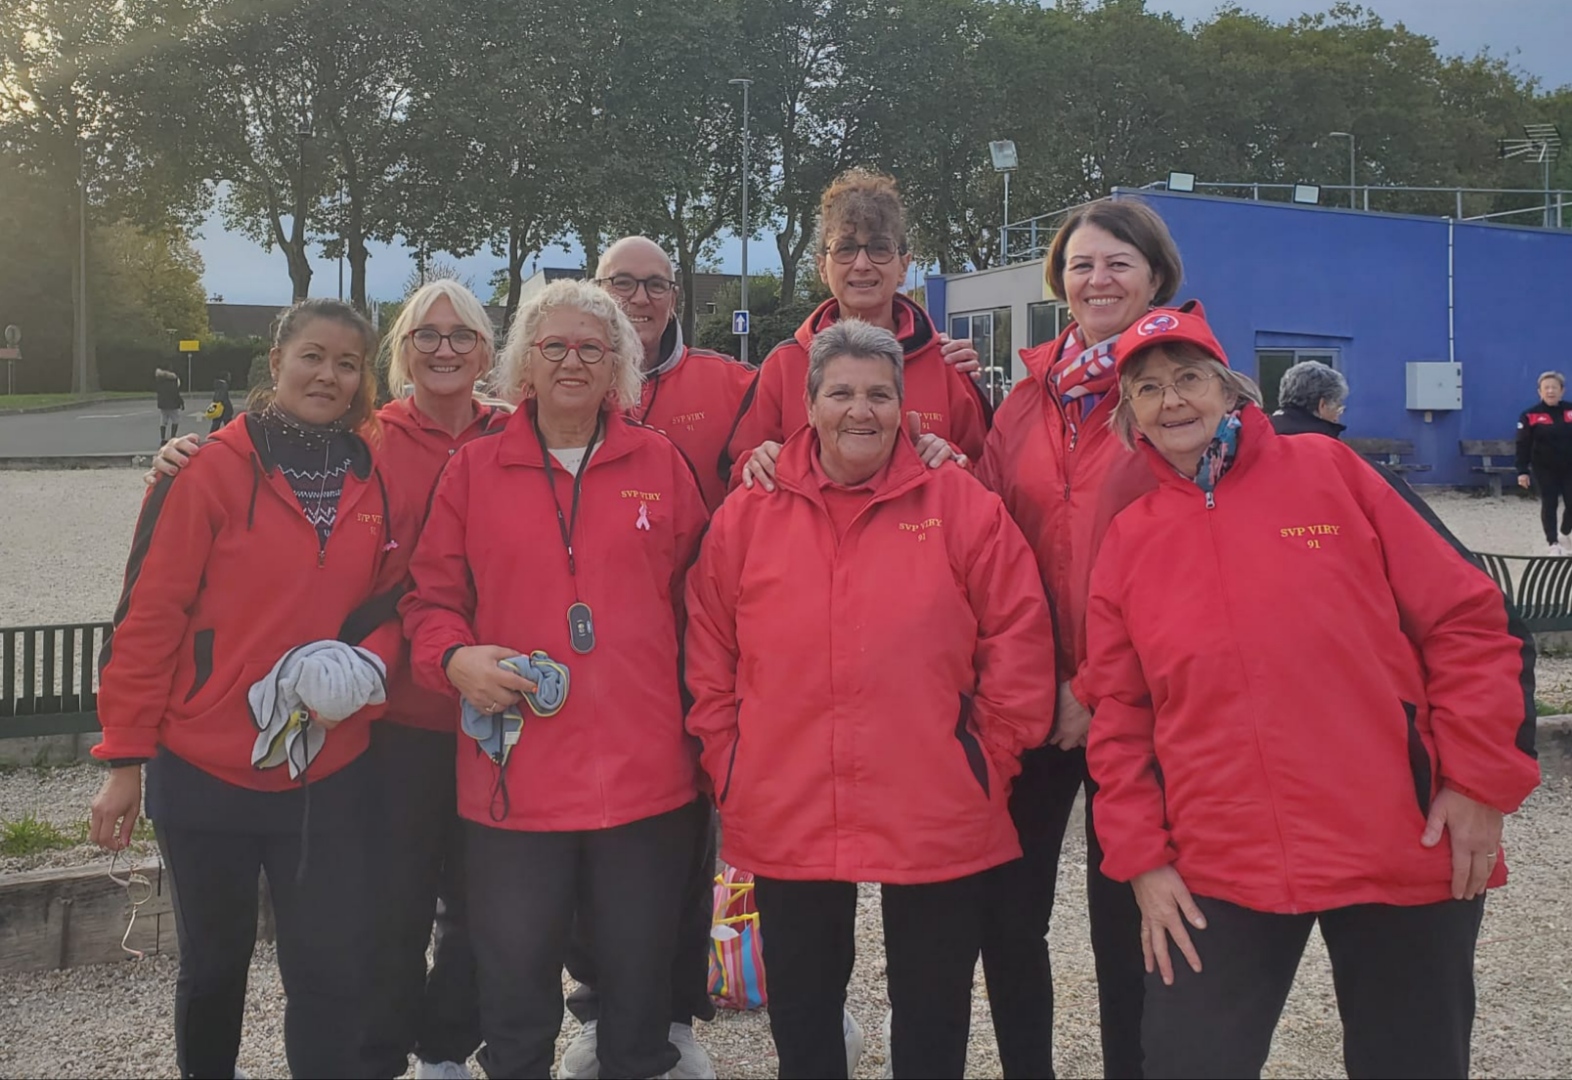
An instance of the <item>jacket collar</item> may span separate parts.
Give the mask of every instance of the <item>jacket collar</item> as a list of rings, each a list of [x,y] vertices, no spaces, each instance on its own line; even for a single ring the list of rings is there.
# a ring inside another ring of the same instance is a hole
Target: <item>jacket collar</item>
[[[507,420],[499,436],[498,463],[504,466],[546,467],[534,426],[538,403],[532,398],[521,404]],[[627,455],[638,445],[630,432],[630,423],[622,413],[603,407],[603,441],[591,457],[586,470]]]
[[[896,335],[904,351],[906,363],[910,363],[930,349],[937,351],[938,331],[927,312],[913,301],[898,293],[893,300]],[[832,297],[820,305],[799,327],[795,335],[796,342],[805,350],[810,348],[814,335],[841,319],[839,301]]]
[[[1269,441],[1283,437],[1277,435],[1269,418],[1260,407],[1250,403],[1245,406],[1240,417],[1241,424],[1237,447],[1233,462],[1218,484],[1219,489],[1228,484],[1230,477],[1247,472],[1265,452]],[[1149,465],[1161,484],[1192,492],[1198,496],[1205,496],[1193,479],[1180,473],[1143,437],[1138,437],[1138,449],[1144,454]]]
[[[246,412],[242,423],[228,425],[209,436],[207,441],[217,442],[243,458],[254,457],[265,473],[271,477],[276,470],[276,463],[270,459],[264,440],[259,436],[258,420],[252,413]],[[374,465],[373,453],[367,441],[357,433],[350,433],[352,452],[351,472],[360,482],[369,479]]]
[[[1340,438],[1347,425],[1326,419],[1309,410],[1297,405],[1284,405],[1277,411],[1296,422],[1305,433],[1315,433],[1324,434],[1334,438]]]
[[[786,441],[778,460],[776,478],[782,488],[823,507],[824,501],[821,488],[814,475],[813,462],[820,452],[818,432],[810,425],[800,429]],[[923,464],[903,428],[896,436],[887,472],[879,489],[870,500],[870,504],[889,501],[927,482],[933,472]]]
[[[384,422],[441,434],[445,437],[452,438],[447,431],[419,409],[412,395],[391,401],[379,411],[379,416]],[[475,408],[474,418],[466,431],[478,425],[482,432],[489,430],[494,426],[500,426],[499,419],[507,416],[501,410],[478,399],[473,399]]]
[[[646,379],[658,377],[675,369],[683,360],[687,352],[680,324],[674,314],[661,340],[662,359],[655,367],[646,370]]]

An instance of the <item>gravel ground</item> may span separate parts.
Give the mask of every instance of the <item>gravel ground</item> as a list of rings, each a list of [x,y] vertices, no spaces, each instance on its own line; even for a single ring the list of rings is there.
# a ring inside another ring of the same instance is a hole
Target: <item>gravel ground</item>
[[[1511,885],[1491,897],[1480,939],[1477,966],[1479,1008],[1474,1041],[1474,1074],[1486,1077],[1572,1076],[1572,908],[1572,781],[1552,780],[1507,824]],[[175,963],[166,957],[31,975],[0,973],[0,1077],[176,1076],[171,1020]],[[0,522],[0,625],[107,618],[112,611],[141,493],[139,475],[128,472],[0,473],[0,503],[9,511]],[[1059,1074],[1071,1077],[1100,1075],[1095,987],[1085,914],[1085,840],[1072,828],[1061,869],[1060,902],[1050,939],[1058,1005],[1056,1047]],[[1335,1002],[1324,947],[1313,937],[1273,1045],[1266,1076],[1343,1076]],[[0,770],[0,822],[30,813],[70,830],[80,821],[101,776],[93,766]],[[1464,542],[1490,552],[1536,554],[1539,547],[1536,505],[1513,497],[1498,500],[1446,492],[1426,495]],[[282,1049],[282,992],[272,949],[261,945],[254,958],[240,1066],[256,1077],[288,1075]],[[850,988],[850,1008],[867,1032],[868,1048],[858,1076],[876,1077],[882,1067],[883,963],[876,889],[864,887],[859,910],[859,957]],[[697,1030],[723,1077],[771,1077],[776,1065],[765,1016],[725,1014]],[[985,996],[978,979],[968,1076],[999,1076]],[[1543,657],[1538,667],[1542,698],[1572,700],[1572,657]],[[106,862],[84,846],[28,860],[0,859],[0,870]],[[575,1026],[565,1023],[564,1044]]]

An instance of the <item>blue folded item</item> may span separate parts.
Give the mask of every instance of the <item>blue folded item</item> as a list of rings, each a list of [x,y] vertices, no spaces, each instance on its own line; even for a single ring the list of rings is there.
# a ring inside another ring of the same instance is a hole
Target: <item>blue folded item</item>
[[[536,716],[549,717],[559,712],[565,703],[569,688],[569,673],[567,668],[553,660],[545,652],[537,650],[527,656],[521,655],[499,661],[499,665],[515,672],[535,684],[536,689],[523,695],[523,701]],[[462,702],[461,727],[464,734],[476,740],[481,749],[499,766],[504,765],[522,730],[524,718],[517,704],[495,713],[486,713],[476,708],[466,699]]]

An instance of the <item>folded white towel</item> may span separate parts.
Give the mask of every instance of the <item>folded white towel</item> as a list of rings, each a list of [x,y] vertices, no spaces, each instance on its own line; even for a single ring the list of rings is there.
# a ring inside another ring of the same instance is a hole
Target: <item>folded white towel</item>
[[[288,760],[291,778],[297,778],[317,755],[326,739],[326,730],[309,722],[307,709],[330,721],[343,720],[366,706],[386,701],[386,670],[383,661],[370,651],[335,640],[323,640],[296,647],[281,657],[270,672],[249,689],[248,696],[252,717],[260,733],[253,748],[253,765],[258,768],[274,767]]]

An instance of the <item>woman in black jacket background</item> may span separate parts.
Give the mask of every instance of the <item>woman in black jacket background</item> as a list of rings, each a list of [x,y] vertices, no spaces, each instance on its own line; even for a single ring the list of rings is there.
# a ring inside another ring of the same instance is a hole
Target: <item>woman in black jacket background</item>
[[[1543,528],[1550,555],[1559,556],[1572,552],[1572,477],[1572,409],[1564,402],[1565,376],[1559,372],[1547,371],[1540,375],[1538,382],[1540,401],[1520,414],[1517,427],[1516,466],[1519,487],[1529,489],[1531,476],[1539,491]],[[1556,519],[1558,501],[1564,506],[1558,537]]]

